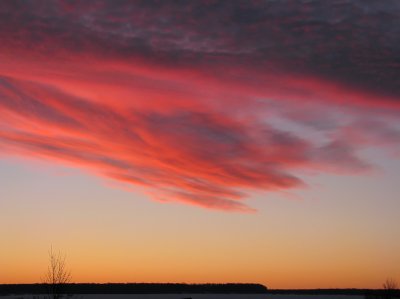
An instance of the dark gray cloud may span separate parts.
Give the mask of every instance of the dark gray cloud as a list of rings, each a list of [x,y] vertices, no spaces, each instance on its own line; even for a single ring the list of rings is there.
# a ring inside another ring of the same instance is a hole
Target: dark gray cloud
[[[279,71],[316,76],[353,88],[398,97],[400,92],[400,6],[398,1],[348,0],[320,1],[158,1],[63,1],[8,1],[2,1],[0,8],[0,38],[15,47],[29,47],[33,50],[48,54],[72,51],[123,58],[138,56],[167,65],[187,65],[217,63],[243,63],[247,65],[273,66]]]

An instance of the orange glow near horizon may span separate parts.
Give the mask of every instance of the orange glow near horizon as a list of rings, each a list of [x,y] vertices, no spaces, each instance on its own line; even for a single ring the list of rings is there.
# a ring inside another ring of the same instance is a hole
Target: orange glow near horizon
[[[261,283],[270,288],[287,289],[329,288],[380,288],[387,275],[386,271],[381,269],[371,261],[379,257],[374,257],[372,252],[365,250],[361,256],[347,251],[347,248],[318,249],[320,253],[314,251],[306,252],[301,251],[297,254],[301,260],[296,260],[287,257],[296,256],[295,252],[278,248],[272,248],[266,244],[256,244],[262,249],[268,248],[269,257],[258,250],[249,246],[242,248],[229,249],[220,244],[216,246],[189,246],[184,242],[175,244],[175,247],[162,251],[149,249],[160,245],[159,241],[154,244],[148,243],[140,248],[132,245],[123,250],[114,246],[99,248],[83,243],[78,245],[86,250],[73,249],[67,256],[67,264],[72,273],[72,282],[93,283],[153,282],[160,283],[167,282],[176,283],[227,283],[231,282],[254,283]],[[7,275],[7,279],[1,281],[1,283],[39,283],[46,270],[47,256],[43,253],[36,252],[21,259],[22,253],[17,251],[7,255],[7,261],[2,261],[3,269],[13,269],[2,273]],[[326,260],[328,254],[336,254],[335,258]],[[376,271],[367,275],[371,268],[377,266]],[[245,257],[240,261],[236,260],[238,256]],[[294,247],[291,251],[303,249]],[[307,251],[312,248],[302,248]]]

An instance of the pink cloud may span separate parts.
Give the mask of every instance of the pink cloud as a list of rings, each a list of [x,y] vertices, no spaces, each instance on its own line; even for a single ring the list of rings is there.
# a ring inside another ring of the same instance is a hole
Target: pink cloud
[[[326,49],[316,41],[332,41],[323,34],[325,29],[305,24],[310,16],[299,17],[302,24],[298,28],[314,47],[303,50],[301,38],[282,34],[281,29],[300,21],[290,18],[274,27],[257,10],[259,3],[240,8],[216,2],[215,7],[221,9],[219,17],[228,18],[226,26],[217,19],[214,12],[207,13],[204,19],[222,30],[208,30],[197,17],[206,7],[195,1],[186,7],[168,6],[155,7],[150,2],[114,8],[121,13],[113,12],[111,2],[100,1],[94,6],[54,4],[39,6],[30,1],[12,18],[7,15],[12,11],[12,2],[0,5],[0,12],[4,17],[0,23],[1,44],[0,51],[0,150],[15,154],[49,159],[59,163],[67,163],[108,179],[143,187],[153,198],[228,211],[253,212],[244,202],[250,191],[280,191],[307,186],[307,179],[299,175],[308,170],[346,174],[364,173],[372,169],[373,161],[364,161],[358,151],[371,146],[382,147],[383,143],[397,146],[400,142],[397,127],[400,108],[395,79],[388,78],[381,87],[368,73],[377,71],[375,67],[368,68],[366,61],[350,62],[354,54],[349,46],[346,60],[351,70],[344,75],[341,65],[333,65],[331,61],[322,61],[318,67],[306,63],[309,50],[314,53],[317,61],[336,52],[336,48]],[[171,19],[181,8],[194,17],[192,21],[184,17]],[[159,16],[164,16],[170,27],[166,29],[158,23]],[[256,42],[265,34],[273,43]],[[396,60],[389,48],[386,61]],[[290,51],[289,45],[298,45],[298,52]],[[383,37],[382,44],[391,39],[391,35]],[[362,89],[360,83],[369,83],[368,88]],[[344,29],[352,25],[344,22]],[[355,8],[354,15],[361,13]]]

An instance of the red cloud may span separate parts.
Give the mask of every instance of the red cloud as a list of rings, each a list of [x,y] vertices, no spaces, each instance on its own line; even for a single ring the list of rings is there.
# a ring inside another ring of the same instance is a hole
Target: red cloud
[[[166,201],[176,201],[214,209],[245,212],[254,211],[243,202],[250,190],[276,191],[305,186],[306,182],[299,176],[305,169],[339,173],[356,173],[368,171],[371,163],[358,157],[358,150],[385,141],[392,146],[399,146],[398,128],[389,126],[386,117],[397,126],[400,106],[394,79],[385,82],[389,92],[381,92],[376,80],[368,75],[367,64],[350,63],[349,81],[339,79],[343,66],[333,68],[332,61],[325,61],[317,67],[295,63],[299,57],[307,61],[307,48],[293,53],[285,47],[278,51],[278,45],[301,45],[301,40],[295,37],[284,40],[281,29],[296,22],[291,17],[279,26],[270,29],[256,10],[248,8],[249,19],[234,5],[227,10],[223,9],[227,4],[218,4],[224,17],[241,24],[242,31],[235,36],[236,22],[224,28],[212,15],[207,15],[207,21],[221,27],[222,33],[215,34],[185,18],[175,21],[167,18],[173,28],[181,30],[182,37],[151,23],[155,17],[148,14],[154,7],[143,3],[135,10],[127,3],[126,14],[114,14],[108,11],[111,2],[101,1],[98,6],[76,9],[72,6],[55,5],[20,7],[20,14],[13,19],[9,15],[11,2],[0,7],[4,17],[0,23],[1,44],[0,49],[0,148],[16,154],[43,157],[89,170],[99,175],[122,182],[142,186],[155,198]],[[256,43],[260,25],[275,44]],[[173,5],[171,10],[163,6],[154,14],[167,16],[182,9]],[[188,15],[203,11],[201,4],[187,5]],[[322,60],[324,49],[308,49]],[[310,43],[315,44],[322,32],[310,36]],[[300,24],[299,29],[310,32],[317,29]],[[362,91],[361,82],[371,82],[371,88]],[[330,72],[325,69],[324,63],[331,67]],[[374,128],[366,131],[365,124]],[[15,30],[8,30],[12,24]]]

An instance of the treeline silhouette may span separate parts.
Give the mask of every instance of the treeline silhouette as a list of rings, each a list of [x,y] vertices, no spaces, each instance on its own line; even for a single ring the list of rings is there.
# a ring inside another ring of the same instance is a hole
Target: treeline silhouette
[[[63,292],[66,294],[201,294],[205,293],[224,294],[261,294],[265,293],[272,294],[313,295],[355,295],[364,296],[368,299],[395,298],[400,298],[400,290],[390,290],[390,294],[385,289],[269,289],[265,286],[260,284],[244,283],[210,284],[159,283],[108,283],[104,284],[90,283],[72,283],[63,285]],[[17,294],[42,294],[47,292],[47,284],[0,284],[0,295]]]
[[[62,289],[64,294],[175,294],[184,293],[188,294],[199,293],[205,293],[224,294],[228,293],[237,294],[252,294],[267,293],[267,288],[262,284],[240,283],[214,284],[196,284],[174,283],[108,283],[104,284],[88,283],[72,283],[70,284],[65,284]],[[47,288],[47,284],[2,284],[0,287],[0,294],[41,294],[46,293]]]

